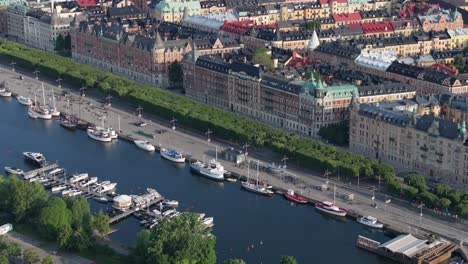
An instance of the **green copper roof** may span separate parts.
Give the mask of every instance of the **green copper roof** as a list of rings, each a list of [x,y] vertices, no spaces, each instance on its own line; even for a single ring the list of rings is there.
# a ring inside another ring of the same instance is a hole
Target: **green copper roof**
[[[24,5],[25,1],[23,0],[0,0],[0,6],[4,6],[17,5]]]
[[[338,98],[350,98],[354,95],[358,95],[358,90],[356,86],[350,84],[328,85],[322,80],[316,81],[312,75],[310,81],[296,81],[293,83],[300,85],[309,90],[309,94],[314,95],[314,96],[320,93],[324,96],[340,99]]]
[[[181,2],[166,0],[168,1],[162,1],[157,4],[153,10],[157,11],[161,13],[168,12],[180,13],[184,12],[185,7],[187,7],[190,14],[196,13],[196,14],[200,13],[201,6],[199,1],[198,0],[186,1]]]

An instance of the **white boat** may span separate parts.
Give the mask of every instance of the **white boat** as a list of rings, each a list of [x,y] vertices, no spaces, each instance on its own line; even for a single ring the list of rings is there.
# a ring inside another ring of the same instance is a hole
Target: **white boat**
[[[2,82],[0,86],[0,96],[3,97],[11,97],[11,91],[6,88],[6,83],[4,82]]]
[[[190,164],[190,167],[191,171],[195,173],[213,180],[220,181],[224,181],[224,172],[225,172],[224,168],[217,160],[213,159],[212,159],[209,164],[206,164],[202,162],[198,161],[195,162]]]
[[[80,190],[76,190],[76,189],[74,190],[67,195],[72,197],[77,196],[83,193],[84,192]]]
[[[57,168],[55,169],[54,169],[48,173],[48,174],[52,176],[55,175],[63,173],[65,171],[64,168]]]
[[[66,189],[68,187],[65,185],[60,185],[52,187],[51,191],[54,192],[59,192]]]
[[[70,178],[69,181],[69,182],[73,184],[74,183],[84,180],[88,178],[88,174],[87,173],[83,173],[81,174],[75,175]]]
[[[175,200],[163,200],[162,203],[164,206],[177,207],[179,204],[179,202]]]
[[[38,118],[38,116],[34,111],[33,112],[31,108],[28,109],[28,114],[31,118],[36,119]]]
[[[244,190],[252,192],[258,194],[266,196],[271,196],[275,193],[269,189],[264,187],[264,186],[259,185],[259,178],[258,180],[259,172],[259,161],[257,161],[257,174],[256,183],[254,183],[250,182],[250,162],[248,162],[248,177],[246,182],[241,182],[241,186]]]
[[[160,214],[161,216],[161,212],[159,210],[155,209],[152,211],[155,215],[159,216]]]
[[[43,183],[45,183],[51,181],[51,179],[44,177],[39,177],[39,178],[38,182]]]
[[[117,183],[106,183],[108,184],[103,184],[96,189],[95,191],[99,193],[105,193],[110,191],[114,189],[117,185]]]
[[[320,211],[323,212],[333,215],[340,216],[346,216],[347,212],[347,210],[340,208],[339,207],[335,205],[336,195],[336,185],[334,185],[334,191],[333,202],[325,201],[323,202],[319,202],[315,203],[315,208]]]
[[[27,106],[31,106],[33,103],[33,101],[29,98],[22,96],[18,96],[17,99],[20,104]]]
[[[112,139],[109,133],[105,132],[106,131],[90,128],[88,128],[87,131],[88,136],[93,139],[102,142],[111,142],[112,140]]]
[[[48,120],[52,119],[52,116],[48,109],[45,108],[41,106],[30,106],[28,110],[28,115],[32,118],[38,118]]]
[[[27,180],[28,180],[37,176],[38,172],[37,171],[34,171],[30,172],[24,173],[24,179]]]
[[[45,165],[46,164],[46,160],[44,156],[40,153],[28,152],[23,152],[23,156],[24,156],[26,161],[33,164],[33,165],[41,167]]]
[[[208,218],[204,218],[202,221],[203,224],[205,225],[209,225],[213,224],[214,218],[212,217],[206,217]]]
[[[107,203],[109,201],[106,197],[102,196],[96,196],[95,198],[94,196],[94,200],[98,201],[96,202]]]
[[[98,178],[99,177],[92,177],[87,180],[80,183],[81,188],[82,187],[85,187],[97,182]]]
[[[180,153],[172,149],[166,150],[168,149],[162,148],[161,147],[160,153],[162,157],[168,160],[178,163],[184,163],[185,161],[185,157]]]
[[[161,214],[164,218],[165,217],[177,211],[175,210],[177,209],[170,209],[166,211]]]
[[[377,218],[376,218],[372,216],[365,216],[357,218],[357,222],[358,222],[364,225],[375,228],[382,229],[384,225],[383,224],[378,222]]]
[[[28,181],[32,183],[33,182],[34,182],[38,181],[40,177],[32,177],[31,179],[30,177]]]
[[[267,167],[270,172],[274,174],[278,174],[282,172],[286,169],[286,165],[283,165],[272,163],[267,165],[269,166]]]
[[[112,127],[104,128],[104,126],[100,127],[101,126],[97,126],[96,125],[95,130],[101,131],[105,133],[109,134],[110,138],[112,139],[116,139],[118,138],[118,134],[117,133]]]
[[[62,191],[62,196],[68,195],[70,193],[74,191],[74,189],[72,188],[68,189],[66,189]]]
[[[4,167],[5,171],[10,174],[19,175],[23,175],[24,173],[25,172],[21,169],[14,167]]]
[[[155,151],[155,147],[148,141],[142,140],[134,140],[134,143],[140,148],[150,152]]]

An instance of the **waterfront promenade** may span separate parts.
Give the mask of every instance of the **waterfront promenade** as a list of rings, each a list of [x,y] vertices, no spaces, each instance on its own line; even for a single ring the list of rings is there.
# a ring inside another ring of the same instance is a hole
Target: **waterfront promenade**
[[[125,135],[130,134],[135,137],[144,138],[134,132],[141,130],[155,134],[154,130],[167,129],[167,133],[160,135],[156,135],[156,139],[146,139],[157,145],[174,148],[194,158],[207,160],[215,156],[215,145],[220,150],[225,149],[231,145],[214,140],[209,144],[205,137],[177,127],[176,131],[169,129],[170,125],[168,121],[163,122],[151,116],[151,120],[147,120],[148,126],[144,128],[140,128],[133,125],[137,118],[134,113],[137,106],[128,107],[113,99],[112,106],[109,110],[102,110],[101,104],[89,96],[91,90],[81,106],[81,117],[89,122],[100,124],[103,116],[107,116],[104,123],[118,129],[118,116],[120,116],[120,128]],[[425,216],[419,217],[419,209],[407,206],[396,206],[392,203],[384,205],[382,200],[377,200],[378,208],[373,208],[370,189],[358,189],[352,186],[338,184],[337,204],[362,215],[373,215],[378,217],[385,223],[390,225],[394,228],[406,232],[421,233],[421,229],[431,230],[443,236],[452,238],[456,240],[468,240],[468,228],[465,224],[455,221],[451,218],[442,219]],[[290,188],[303,195],[315,200],[333,199],[333,191],[322,192],[313,187],[324,183],[324,178],[311,172],[289,166],[293,174],[305,183],[299,186],[284,182],[283,177],[274,177],[264,172],[260,173],[260,178],[267,181],[277,187],[284,189]],[[34,91],[37,91],[38,100],[42,101],[40,87],[40,82],[26,76],[24,81],[18,79],[19,74],[13,72],[8,68],[0,68],[0,75],[12,91],[18,94],[34,98]],[[262,163],[267,164],[271,161],[278,163],[281,157],[264,150],[249,150],[249,154],[252,159],[259,159]],[[221,161],[227,170],[246,175],[246,169],[237,167],[233,162]],[[60,97],[57,103],[59,110],[70,112],[71,110],[66,108],[67,103]],[[75,100],[72,104],[73,113],[78,114],[77,96],[74,89],[72,93]],[[354,193],[355,201],[345,201],[341,194]],[[50,96],[51,86],[45,82],[46,94]],[[56,95],[61,91],[55,85]],[[25,108],[25,121],[28,119]],[[143,117],[148,116],[143,110]]]

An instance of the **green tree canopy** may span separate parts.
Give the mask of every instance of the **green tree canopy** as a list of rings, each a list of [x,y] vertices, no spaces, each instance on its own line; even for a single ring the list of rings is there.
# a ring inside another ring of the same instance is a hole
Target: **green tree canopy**
[[[169,66],[168,70],[169,78],[170,82],[174,84],[181,83],[183,80],[183,72],[182,65],[176,60]]]
[[[463,203],[459,204],[455,207],[455,211],[459,214],[459,216],[465,217],[468,216],[468,201],[467,203]]]
[[[445,184],[438,184],[434,186],[434,192],[437,196],[442,197],[447,197],[447,196],[452,189],[449,185]]]
[[[407,186],[407,187],[403,189],[405,195],[407,199],[412,200],[416,197],[418,193],[418,189],[414,187],[410,186]]]
[[[282,256],[280,260],[280,264],[298,264],[297,259],[296,261],[295,257],[291,256]]]
[[[40,260],[38,252],[33,248],[28,248],[24,250],[23,255],[23,261],[27,264],[35,264],[39,262]]]
[[[152,230],[148,241],[147,232],[139,235],[135,252],[144,254],[145,263],[171,264],[182,263],[197,263],[212,264],[216,263],[216,257],[214,247],[216,239],[211,233],[209,229],[204,226],[197,214],[185,213],[180,216],[169,220],[166,219],[159,223],[156,228]]]
[[[451,203],[451,201],[449,199],[445,198],[440,198],[437,203],[438,206],[442,209],[446,209],[450,207]]]
[[[65,48],[65,40],[62,34],[59,34],[55,41],[55,51],[59,53],[63,53],[63,52]]]
[[[12,257],[13,258],[20,258],[22,254],[22,251],[20,245],[16,243],[11,243],[8,245],[7,252],[8,256]]]
[[[60,230],[65,226],[70,226],[71,220],[71,211],[67,207],[65,201],[59,198],[55,197],[47,201],[47,206],[43,208],[41,212],[39,217],[39,221],[41,228],[43,234],[51,239],[55,239],[58,235]]]
[[[110,221],[109,216],[105,214],[101,211],[99,211],[99,212],[97,215],[92,218],[92,224],[93,228],[97,230],[101,235],[107,235],[110,231],[111,230],[110,225]]]
[[[422,193],[422,192],[427,191],[427,187],[425,177],[421,175],[415,173],[411,173],[404,179],[405,183],[409,185],[410,186],[415,187],[418,191]]]
[[[51,256],[49,256],[45,257],[42,261],[41,264],[53,264],[55,263],[54,260]]]
[[[253,62],[261,65],[270,70],[272,70],[274,67],[273,59],[272,59],[270,50],[266,48],[259,48],[257,49],[256,49],[253,55],[252,60]]]
[[[0,264],[9,264],[9,261],[6,255],[0,254]]]
[[[427,191],[423,192],[420,195],[421,200],[426,206],[431,207],[435,206],[439,199],[436,195]]]

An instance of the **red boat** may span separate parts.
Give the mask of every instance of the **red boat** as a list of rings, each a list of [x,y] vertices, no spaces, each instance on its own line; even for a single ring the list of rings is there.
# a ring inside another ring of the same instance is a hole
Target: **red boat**
[[[307,200],[301,197],[294,194],[294,190],[288,189],[286,193],[285,191],[283,194],[286,199],[292,201],[296,203],[303,204],[307,204],[308,202]]]

